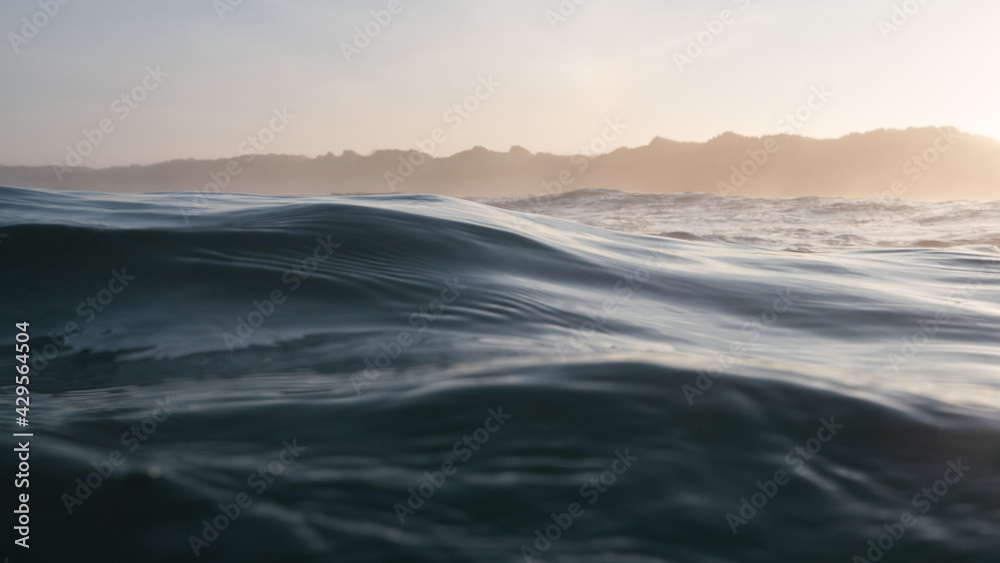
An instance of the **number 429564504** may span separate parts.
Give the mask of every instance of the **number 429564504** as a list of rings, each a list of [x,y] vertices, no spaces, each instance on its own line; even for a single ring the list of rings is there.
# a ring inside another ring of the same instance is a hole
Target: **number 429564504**
[[[16,423],[23,427],[29,425],[27,420],[30,404],[30,392],[28,388],[30,381],[28,374],[30,370],[29,361],[30,350],[28,329],[29,323],[23,322],[14,324],[18,330],[16,334],[15,355],[16,362],[15,367],[17,373],[15,377],[16,389],[15,410],[17,414]]]

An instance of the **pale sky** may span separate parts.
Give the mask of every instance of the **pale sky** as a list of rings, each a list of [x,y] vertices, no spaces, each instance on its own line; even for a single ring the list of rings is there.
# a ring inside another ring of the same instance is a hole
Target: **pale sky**
[[[606,148],[645,145],[654,137],[702,142],[727,130],[747,135],[774,134],[782,129],[813,137],[837,137],[858,130],[953,125],[964,131],[1000,138],[1000,3],[994,0],[175,0],[170,2],[5,0],[0,4],[0,164],[47,165],[67,158],[67,146],[87,145],[84,130],[109,129],[83,159],[83,166],[146,164],[175,158],[230,158],[252,134],[264,151],[311,156],[353,149],[363,155],[380,148],[409,149],[439,128],[446,132],[433,153],[441,157],[479,145],[505,152],[513,144],[536,152],[573,153],[602,133],[608,119],[621,121],[625,130]],[[391,4],[399,12],[347,61],[341,43],[353,43],[355,26],[363,27]],[[706,46],[679,69],[675,53],[685,54],[689,37],[701,36]],[[793,126],[778,123],[787,113],[798,111],[809,118]],[[445,113],[494,81],[466,103],[475,111]],[[552,21],[561,4],[576,10],[562,21]],[[138,89],[131,108],[120,97]],[[728,23],[710,24],[731,9]],[[831,94],[825,100],[811,94],[814,88]],[[880,29],[880,20],[903,25]]]

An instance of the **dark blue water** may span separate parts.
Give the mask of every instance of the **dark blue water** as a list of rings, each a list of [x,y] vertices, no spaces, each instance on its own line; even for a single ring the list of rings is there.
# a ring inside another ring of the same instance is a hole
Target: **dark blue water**
[[[206,201],[187,194],[111,195],[0,188],[0,278],[5,366],[15,365],[15,322],[30,322],[30,424],[15,427],[13,368],[0,387],[6,399],[5,429],[35,433],[30,440],[30,490],[14,489],[14,437],[2,458],[10,508],[17,493],[30,492],[30,551],[7,543],[10,561],[334,561],[799,562],[803,561],[996,562],[1000,556],[1000,266],[999,204],[740,199],[688,194],[661,196],[582,191],[544,199],[473,202],[434,196],[295,198],[217,195]]]

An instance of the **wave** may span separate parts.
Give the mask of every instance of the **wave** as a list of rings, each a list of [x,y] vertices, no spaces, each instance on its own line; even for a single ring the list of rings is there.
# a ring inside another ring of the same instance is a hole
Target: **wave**
[[[0,271],[5,323],[30,321],[37,449],[33,462],[38,529],[61,543],[39,541],[42,558],[137,560],[402,561],[514,561],[536,552],[535,561],[845,561],[868,556],[869,540],[887,557],[911,561],[991,561],[1000,550],[995,475],[1000,458],[998,354],[1000,263],[993,245],[998,204],[895,202],[896,223],[871,217],[873,202],[822,199],[752,200],[697,194],[654,195],[601,191],[483,202],[419,195],[306,198],[179,194],[115,195],[0,188],[0,255],[10,267]],[[95,471],[112,469],[79,505],[65,500]],[[242,491],[251,501],[234,520],[224,514]],[[107,466],[116,450],[123,462]]]

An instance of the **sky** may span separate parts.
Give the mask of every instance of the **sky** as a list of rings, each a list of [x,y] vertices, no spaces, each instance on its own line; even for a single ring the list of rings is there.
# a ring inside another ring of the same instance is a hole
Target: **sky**
[[[787,133],[826,138],[875,129],[952,125],[964,131],[1000,139],[1000,33],[1000,3],[993,0],[708,0],[350,0],[177,0],[170,2],[51,0],[5,0],[0,6],[0,165],[49,165],[55,163],[100,167],[150,163],[181,158],[227,158],[248,151],[310,155],[422,147],[438,157],[481,146],[502,152],[517,144],[533,152],[567,154],[644,145],[655,137],[702,142],[727,131],[753,136]],[[595,143],[611,122],[621,130],[611,143]]]

